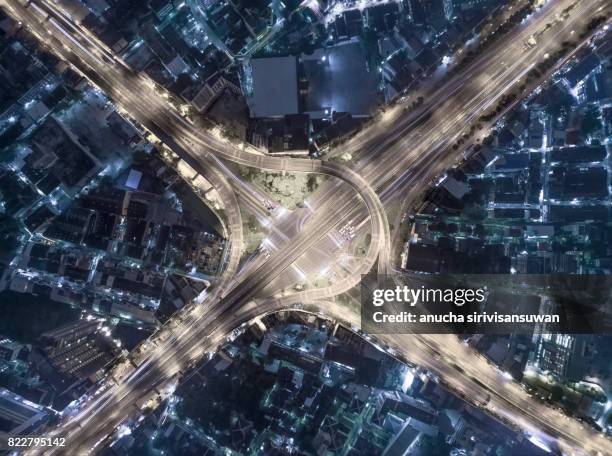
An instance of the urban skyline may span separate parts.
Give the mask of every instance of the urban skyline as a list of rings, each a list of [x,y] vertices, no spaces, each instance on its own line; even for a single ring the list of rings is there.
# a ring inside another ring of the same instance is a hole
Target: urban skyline
[[[415,0],[270,2],[57,0],[4,0],[0,2],[0,154],[0,313],[0,433],[6,454],[432,454],[612,454],[612,379],[609,329],[589,334],[562,334],[544,325],[502,334],[469,334],[456,328],[435,333],[366,332],[363,288],[367,274],[426,283],[439,277],[484,274],[611,276],[610,141],[612,134],[612,6],[606,0]],[[548,288],[513,287],[503,278],[489,286],[481,311],[547,314],[559,310],[558,294]],[[609,290],[603,277],[593,292],[600,298],[598,328],[610,328]],[[569,292],[585,310],[584,289]]]

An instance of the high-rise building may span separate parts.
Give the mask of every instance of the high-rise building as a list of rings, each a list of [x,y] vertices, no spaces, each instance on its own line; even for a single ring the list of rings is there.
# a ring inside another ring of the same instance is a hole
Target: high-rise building
[[[589,341],[588,335],[552,334],[538,334],[536,337],[536,348],[534,360],[535,366],[542,371],[548,372],[556,375],[562,380],[578,381],[582,379],[584,374],[585,360],[586,349]]]
[[[34,433],[46,424],[50,416],[47,409],[39,405],[35,404],[12,392],[0,387],[0,432],[4,432],[15,435]]]
[[[20,352],[23,347],[23,345],[9,339],[0,339],[0,360],[8,361],[9,362],[15,360],[18,356]]]
[[[115,348],[105,334],[100,320],[80,320],[45,333],[41,336],[44,346],[44,350],[51,364],[61,372],[79,378],[91,377],[114,358]]]

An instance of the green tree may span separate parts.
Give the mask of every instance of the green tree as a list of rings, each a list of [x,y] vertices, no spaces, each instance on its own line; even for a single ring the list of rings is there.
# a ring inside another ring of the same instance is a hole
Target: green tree
[[[559,385],[554,385],[551,390],[551,394],[550,398],[552,402],[557,402],[561,400],[563,396],[563,388]]]
[[[313,192],[317,187],[317,180],[316,176],[314,176],[310,175],[312,176],[308,176],[307,182],[307,186],[308,192]]]

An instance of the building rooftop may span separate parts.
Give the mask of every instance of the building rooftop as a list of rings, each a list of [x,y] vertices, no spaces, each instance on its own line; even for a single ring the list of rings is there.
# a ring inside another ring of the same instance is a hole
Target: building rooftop
[[[252,59],[250,63],[252,74],[252,94],[249,98],[248,102],[252,117],[281,117],[287,114],[298,114],[297,58],[293,56],[282,57],[262,58]]]
[[[302,55],[301,60],[303,67],[304,76],[308,84],[308,91],[305,100],[305,111],[329,116],[333,112],[347,112],[355,116],[369,116],[371,112],[382,99],[381,95],[378,89],[381,78],[380,73],[368,67],[365,53],[358,41],[351,41],[328,48],[316,50],[312,55]]]
[[[143,174],[142,172],[134,169],[131,169],[126,180],[125,185],[127,187],[134,190],[137,190],[139,186],[141,178],[142,178]]]
[[[0,388],[0,431],[7,432],[17,435],[21,433],[27,433],[27,431],[34,431],[43,424],[43,420],[47,417],[47,413],[41,406],[32,403],[4,388]]]
[[[565,78],[572,87],[574,87],[580,82],[586,78],[593,70],[599,66],[601,62],[597,56],[591,53],[589,56],[581,60],[568,71],[565,74]]]

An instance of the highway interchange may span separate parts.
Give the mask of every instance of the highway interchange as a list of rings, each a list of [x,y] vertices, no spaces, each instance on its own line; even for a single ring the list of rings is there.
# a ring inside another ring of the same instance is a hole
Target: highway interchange
[[[594,15],[609,14],[611,6],[605,0],[552,1],[505,37],[484,50],[474,61],[436,83],[418,89],[425,101],[418,109],[405,109],[417,95],[391,107],[359,134],[328,155],[350,154],[351,159],[347,162],[272,157],[232,143],[211,132],[202,130],[178,114],[163,95],[146,77],[131,73],[107,56],[108,52],[97,40],[75,24],[71,24],[54,3],[41,1],[27,6],[16,0],[1,0],[8,12],[31,29],[49,48],[78,69],[110,96],[114,102],[149,130],[211,182],[223,201],[230,251],[227,269],[203,304],[190,306],[164,330],[168,335],[155,340],[139,359],[137,368],[101,391],[51,433],[67,437],[72,452],[85,453],[109,434],[134,410],[132,406],[205,353],[214,350],[237,326],[259,315],[303,303],[358,328],[359,316],[330,299],[355,288],[362,273],[368,272],[378,260],[379,273],[392,270],[390,232],[386,211],[398,201],[413,202],[431,180],[459,157],[451,147],[478,118],[496,105],[547,54],[553,52],[561,41],[572,38]],[[571,453],[612,454],[612,443],[589,428],[528,397],[524,390],[450,335],[390,335],[376,337],[404,358],[439,375],[447,385],[474,403],[530,433]],[[297,172],[313,172],[333,176],[307,200],[305,208],[289,213],[268,209],[265,196],[226,167],[223,160],[260,169]],[[337,230],[348,224],[373,234],[366,256],[346,275],[327,287],[295,291],[289,286],[299,281],[300,271],[310,271],[336,259],[329,253],[337,250]],[[242,222],[238,201],[251,213],[268,224],[270,233],[266,242],[267,255],[260,255],[241,267],[242,245]],[[537,47],[527,50],[523,42],[560,16],[560,12],[574,3],[570,16],[542,34]],[[452,367],[448,360],[461,367],[461,372]]]

